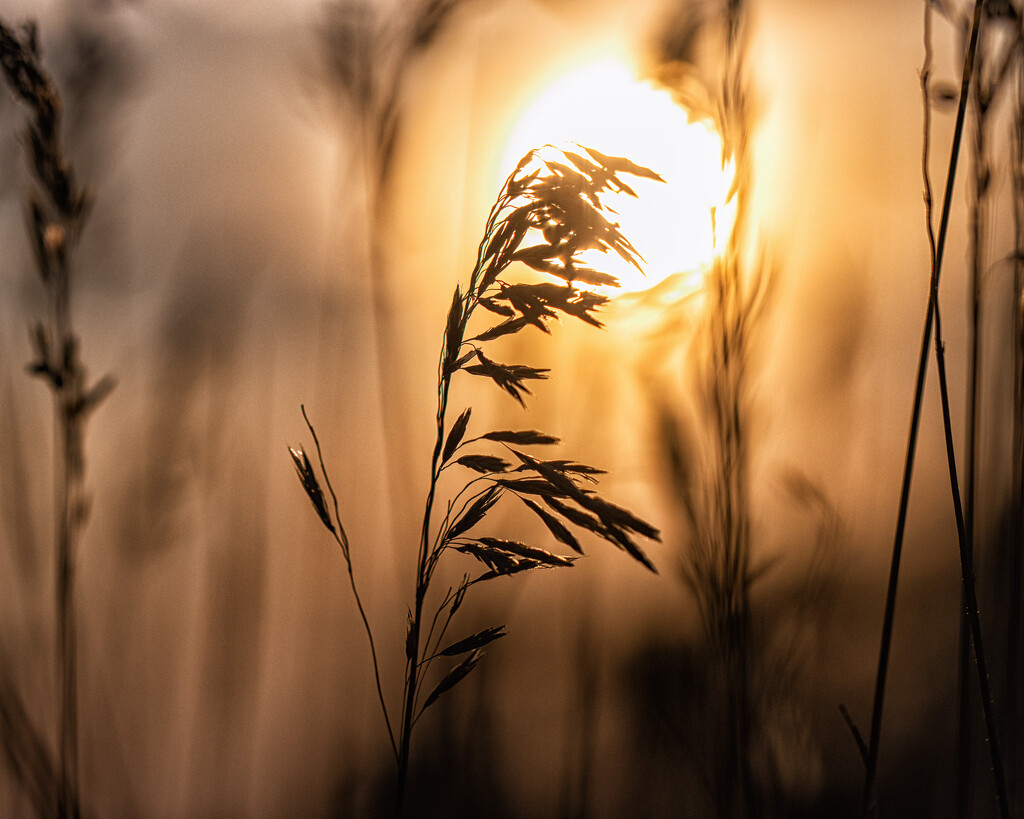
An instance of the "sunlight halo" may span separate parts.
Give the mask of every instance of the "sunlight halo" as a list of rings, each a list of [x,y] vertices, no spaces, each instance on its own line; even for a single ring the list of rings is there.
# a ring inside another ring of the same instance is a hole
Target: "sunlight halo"
[[[637,200],[625,194],[606,195],[604,202],[616,213],[623,232],[646,261],[645,276],[617,258],[592,259],[593,265],[618,277],[625,292],[641,292],[678,273],[699,285],[702,271],[727,241],[730,224],[726,202],[732,178],[732,168],[722,162],[722,141],[710,122],[690,121],[688,114],[668,93],[640,80],[624,60],[611,58],[586,63],[554,80],[523,111],[512,130],[503,154],[502,168],[509,172],[526,152],[547,143],[562,148],[574,142],[609,155],[624,156],[661,174],[666,184],[641,179],[631,183],[638,195]]]

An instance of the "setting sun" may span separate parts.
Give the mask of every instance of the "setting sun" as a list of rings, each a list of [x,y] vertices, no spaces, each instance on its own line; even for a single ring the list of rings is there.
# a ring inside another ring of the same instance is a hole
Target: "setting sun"
[[[731,222],[725,206],[732,175],[731,166],[723,167],[721,139],[710,123],[689,120],[688,114],[668,93],[639,80],[622,60],[608,59],[589,63],[557,79],[542,92],[519,117],[506,146],[501,167],[511,169],[522,155],[538,145],[575,143],[594,148],[606,154],[624,156],[661,174],[666,184],[640,179],[636,185],[637,199],[621,193],[605,200],[646,263],[644,275],[618,259],[606,258],[598,265],[619,278],[625,292],[645,291],[674,274],[689,274],[696,285],[702,267],[711,261],[727,235]]]

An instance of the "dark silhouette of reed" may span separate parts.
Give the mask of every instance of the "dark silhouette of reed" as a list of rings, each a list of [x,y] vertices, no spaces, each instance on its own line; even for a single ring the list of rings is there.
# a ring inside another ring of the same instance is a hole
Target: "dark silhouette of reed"
[[[995,788],[996,803],[1002,817],[1010,816],[1009,797],[980,618],[974,566],[976,449],[978,416],[980,347],[978,335],[982,284],[981,239],[989,177],[985,114],[997,87],[984,69],[987,52],[979,43],[984,11],[991,17],[992,9],[978,0],[964,30],[968,32],[956,119],[937,237],[934,231],[929,163],[932,96],[930,91],[932,3],[926,3],[924,29],[925,52],[921,83],[925,114],[922,159],[925,194],[925,213],[931,265],[930,283],[887,594],[869,741],[863,749],[865,761],[864,814],[873,815],[879,810],[875,791],[888,665],[891,646],[902,549],[929,354],[933,329],[945,444],[960,555],[964,625],[961,631],[961,692],[959,746],[959,796],[961,813],[970,809],[970,710],[966,700],[969,663],[966,654],[968,638],[973,654]],[[967,435],[967,469],[966,502],[961,493],[952,428],[939,300],[939,284],[948,232],[954,186],[969,101],[972,97],[972,80],[975,86],[974,195],[970,226],[972,251],[970,276]],[[945,15],[950,13],[945,4],[935,4]]]

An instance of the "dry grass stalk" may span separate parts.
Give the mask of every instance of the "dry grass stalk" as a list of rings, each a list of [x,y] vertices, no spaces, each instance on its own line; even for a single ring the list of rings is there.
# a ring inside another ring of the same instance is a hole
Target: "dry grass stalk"
[[[694,43],[703,31],[721,34],[724,58],[717,81],[708,83],[717,108],[714,114],[723,137],[724,155],[736,169],[731,196],[737,215],[726,247],[706,273],[700,317],[692,346],[699,431],[689,434],[677,409],[663,412],[663,436],[676,498],[688,531],[682,573],[697,603],[704,631],[717,668],[709,669],[708,702],[721,695],[724,705],[708,705],[724,714],[724,736],[713,760],[706,760],[716,813],[723,816],[754,816],[768,809],[766,786],[755,781],[754,768],[761,750],[754,738],[770,695],[754,681],[780,673],[789,658],[765,658],[754,643],[752,591],[763,570],[754,557],[751,514],[750,429],[754,406],[750,379],[756,336],[770,300],[773,272],[763,252],[749,252],[757,239],[749,219],[748,194],[752,184],[753,162],[750,146],[754,108],[746,64],[750,21],[746,2],[730,0],[718,7],[719,17],[710,16],[711,6],[681,12],[680,24],[665,44],[666,56],[681,66],[694,61]],[[684,300],[676,310],[690,309]]]
[[[726,7],[725,69],[719,96],[719,113],[725,153],[735,166],[736,221],[726,250],[713,264],[706,288],[708,298],[701,335],[704,344],[702,390],[714,444],[703,507],[706,520],[693,523],[694,539],[690,559],[690,583],[701,606],[705,626],[720,657],[727,689],[728,734],[724,769],[720,775],[717,803],[724,816],[758,816],[763,808],[753,774],[755,752],[753,738],[758,711],[754,669],[751,592],[758,573],[752,550],[750,498],[750,428],[751,399],[748,373],[753,347],[753,336],[767,304],[772,276],[762,256],[749,261],[746,252],[752,238],[746,196],[752,181],[752,160],[749,150],[751,116],[746,61],[749,21],[746,4],[740,0],[728,0]]]
[[[527,365],[500,363],[484,352],[491,341],[533,328],[548,334],[550,321],[564,315],[601,328],[597,312],[608,300],[585,286],[617,286],[617,279],[582,262],[580,253],[593,249],[615,253],[639,268],[641,261],[631,244],[605,215],[600,196],[609,191],[633,192],[623,177],[631,175],[660,180],[656,173],[627,160],[582,147],[578,152],[545,149],[529,152],[509,177],[489,215],[473,272],[465,287],[456,287],[446,321],[438,370],[436,433],[416,565],[414,600],[409,610],[405,649],[406,659],[400,715],[393,721],[380,682],[370,624],[362,617],[370,643],[379,696],[397,765],[396,815],[403,813],[413,731],[425,711],[472,672],[489,644],[506,635],[505,626],[494,626],[448,643],[445,637],[471,586],[534,569],[570,567],[576,559],[511,539],[482,534],[490,510],[505,497],[515,498],[542,522],[553,540],[579,554],[584,553],[577,531],[589,532],[621,549],[649,569],[654,570],[637,538],[658,539],[658,530],[629,511],[601,498],[594,487],[602,470],[569,460],[540,458],[534,448],[556,445],[558,438],[535,430],[494,430],[471,435],[472,407],[465,408],[453,422],[448,418],[451,380],[459,373],[487,379],[524,407],[532,382],[548,378],[548,371]],[[319,518],[342,548],[359,608],[347,541],[336,502],[330,509],[308,458],[301,448],[290,450],[301,482]],[[467,573],[437,601],[429,593],[441,559],[461,555],[473,559],[484,571]],[[440,479],[449,470],[469,477],[438,511]],[[505,277],[518,262],[555,280],[529,283]],[[478,308],[491,316],[490,326],[480,324]],[[431,673],[436,663],[448,667],[440,676]],[[333,502],[334,496],[321,459],[321,469]]]
[[[33,327],[32,336],[35,358],[28,369],[47,383],[53,395],[57,435],[55,549],[56,553],[57,661],[60,677],[60,719],[58,765],[58,816],[79,816],[80,810],[78,767],[77,638],[74,585],[78,546],[90,509],[85,484],[84,428],[87,418],[113,387],[108,377],[90,386],[79,353],[79,343],[72,324],[72,262],[88,210],[89,196],[78,184],[60,141],[62,105],[56,86],[41,66],[34,25],[25,26],[19,33],[0,22],[0,62],[7,82],[17,99],[29,109],[30,120],[25,137],[35,189],[29,200],[29,223],[37,268],[47,296],[48,316]]]

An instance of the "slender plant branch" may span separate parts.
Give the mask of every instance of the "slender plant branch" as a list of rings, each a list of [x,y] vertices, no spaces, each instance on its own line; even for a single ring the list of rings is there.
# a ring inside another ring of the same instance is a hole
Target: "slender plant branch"
[[[436,438],[431,460],[431,478],[423,518],[417,564],[414,610],[407,637],[407,668],[398,761],[398,786],[396,804],[396,816],[400,818],[403,814],[413,727],[420,677],[419,659],[420,643],[420,629],[423,607],[429,584],[430,526],[440,467],[439,462],[445,437],[447,406],[451,375],[444,372],[445,350],[448,344],[447,330],[442,345],[441,362],[439,366],[440,382],[436,422]]]
[[[982,102],[981,79],[974,84],[972,97],[974,108],[971,179],[974,185],[970,221],[968,337],[969,359],[967,375],[966,437],[964,515],[966,527],[973,532],[976,500],[979,393],[980,346],[978,329],[981,319],[982,238],[985,220],[985,206],[989,186],[988,181],[990,173],[987,158],[987,132],[986,123],[988,106]],[[976,68],[979,78],[984,76],[983,67],[986,56],[983,49],[976,54]]]
[[[981,325],[981,284],[983,265],[983,239],[990,174],[988,162],[987,94],[984,88],[987,52],[982,48],[977,51],[975,68],[977,79],[973,86],[970,100],[973,104],[973,133],[970,176],[973,185],[969,224],[969,278],[967,324],[968,364],[966,376],[964,510],[964,525],[969,534],[966,558],[973,572],[974,561],[973,546],[978,531],[975,525],[977,504],[978,454],[981,350],[979,332]],[[971,800],[973,776],[973,687],[971,683],[971,626],[968,620],[970,608],[965,595],[961,607],[958,680],[959,694],[958,729],[958,798],[960,815],[967,815]]]
[[[342,551],[345,561],[350,585],[370,647],[374,675],[377,693],[393,753],[397,760],[398,750],[381,684],[379,664],[372,631],[357,589],[352,564],[348,538],[341,521],[337,497],[330,480],[329,475],[324,463],[321,446],[314,428],[310,421],[303,404],[301,412],[313,439],[321,470],[333,504],[335,525],[328,527]]]
[[[968,464],[971,476],[966,510],[962,504],[958,481],[947,382],[938,293],[933,294],[935,308],[935,344],[945,441],[961,563],[963,610],[961,637],[961,658],[973,642],[998,802],[1003,819],[1010,816],[1003,763],[995,724],[993,703],[984,652],[975,584],[973,556],[973,523],[977,393],[980,256],[980,200],[984,195],[984,187],[976,182],[976,209],[972,219],[972,305],[970,387],[967,431],[969,446]],[[927,226],[931,263],[935,266],[936,246],[931,214],[932,202],[929,166],[930,112],[928,89],[928,69],[930,65],[930,31],[926,28],[926,68],[922,72],[922,85],[925,101],[925,134],[923,146],[923,165]],[[961,747],[960,815],[965,815],[969,809],[969,766],[965,778],[965,764],[969,765],[969,748]],[[974,175],[977,181],[983,174],[981,167],[985,161],[982,143],[984,128],[984,118],[979,104]],[[961,731],[966,730],[969,745],[969,723],[966,719],[967,709],[962,695],[961,710]],[[970,678],[961,659],[961,687],[965,691]],[[926,9],[926,27],[930,19],[930,10]]]
[[[984,0],[976,0],[970,37],[964,61],[960,93],[934,260],[929,290],[916,378],[911,421],[905,460],[883,621],[882,635],[873,704],[863,798],[865,815],[871,815],[875,809],[875,789],[888,666],[893,630],[901,559],[924,392],[938,288],[945,248],[959,156]]]

